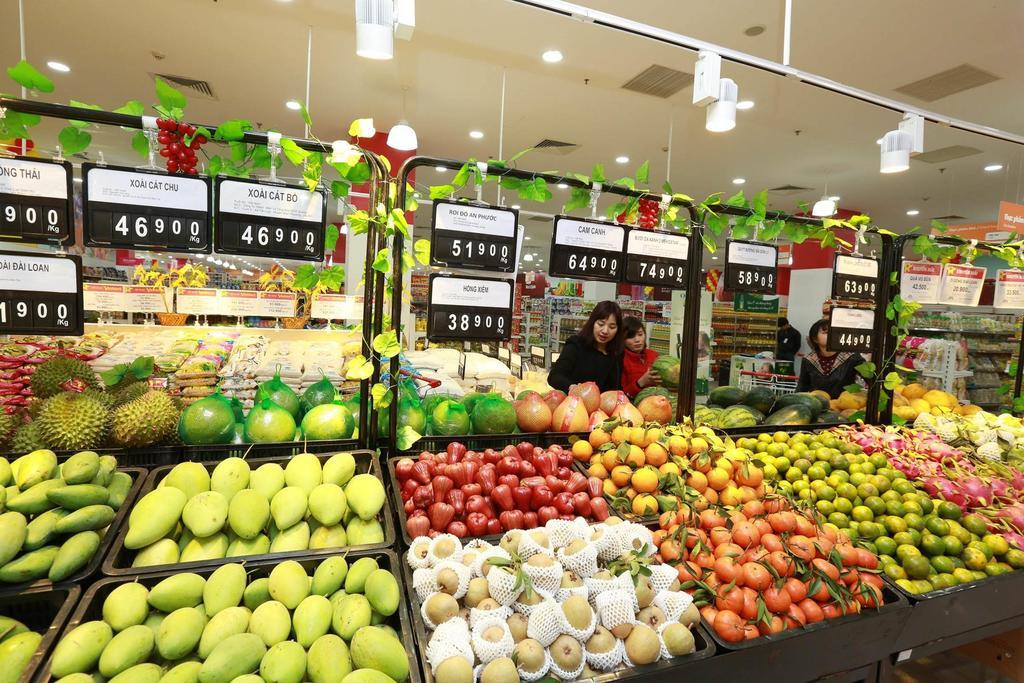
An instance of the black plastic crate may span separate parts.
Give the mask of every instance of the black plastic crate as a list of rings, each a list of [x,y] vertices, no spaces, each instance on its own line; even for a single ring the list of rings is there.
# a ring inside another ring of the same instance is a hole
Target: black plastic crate
[[[27,589],[18,594],[0,596],[0,615],[16,619],[24,624],[30,629],[42,635],[41,643],[16,683],[30,683],[56,643],[57,636],[69,618],[81,594],[80,586],[68,584],[61,584],[55,587],[35,588]]]
[[[81,584],[98,573],[103,562],[121,531],[122,527],[126,527],[128,514],[147,478],[147,470],[135,467],[118,467],[119,471],[129,474],[133,479],[133,483],[126,497],[124,502],[101,538],[100,544],[93,556],[83,568],[65,579],[61,584]],[[0,583],[0,596],[11,594],[22,594],[28,589],[49,589],[55,585],[48,579],[44,578],[28,583],[12,584]]]
[[[679,681],[681,676],[688,676],[692,665],[712,657],[716,651],[716,647],[701,623],[697,623],[692,630],[694,638],[695,651],[689,655],[674,658],[670,660],[661,660],[651,665],[639,666],[629,669],[621,669],[602,674],[591,680],[595,683],[609,683],[626,679],[639,678],[650,680],[657,678],[668,680]],[[403,581],[407,591],[407,602],[412,619],[413,629],[417,645],[416,649],[421,666],[424,683],[433,683],[434,679],[426,655],[426,648],[429,641],[429,633],[420,611],[420,603],[413,587],[412,571],[403,555],[399,560],[402,564]]]
[[[303,440],[283,442],[246,444],[187,445],[177,447],[177,458],[166,465],[182,461],[203,460],[213,461],[234,457],[286,458],[303,453],[332,453],[340,451],[355,451],[358,447],[356,439],[308,441]]]
[[[180,447],[171,445],[142,448],[111,448],[95,449],[102,455],[110,454],[117,459],[119,466],[126,467],[133,467],[150,468],[177,462],[180,458]],[[59,462],[63,462],[81,450],[70,450],[68,451],[54,451],[57,455]]]
[[[517,433],[482,435],[436,436],[432,435],[423,436],[414,443],[411,448],[403,451],[395,449],[389,455],[415,455],[425,450],[433,452],[444,451],[449,443],[456,442],[464,444],[468,450],[483,450],[487,448],[501,449],[508,445],[523,441],[528,441],[538,446],[563,445],[568,444],[576,438],[585,438],[589,437],[589,432],[533,432],[529,433]],[[379,436],[378,441],[387,441]]]
[[[209,562],[204,566],[192,566],[199,563],[175,565],[170,569],[158,572],[105,578],[93,584],[85,593],[61,633],[62,637],[83,622],[102,619],[102,606],[105,599],[114,589],[125,583],[138,582],[150,588],[166,578],[188,570],[207,578],[224,562]],[[393,627],[404,643],[413,643],[413,638],[406,591],[401,574],[397,567],[398,559],[394,552],[388,549],[368,550],[361,549],[346,552],[345,556],[350,564],[362,557],[371,557],[376,559],[381,568],[389,570],[397,579],[400,592],[400,601],[398,610],[383,622]],[[272,557],[260,556],[255,559],[241,558],[231,558],[245,566],[250,579],[268,576],[273,567],[286,559],[296,560],[311,575],[316,566],[328,556],[341,554],[335,551],[328,555],[294,555],[290,553]],[[408,657],[410,675],[408,683],[421,683],[422,680],[417,659],[410,650]],[[50,680],[50,656],[47,656],[36,683],[45,683]]]
[[[395,534],[394,523],[388,507],[388,498],[385,491],[385,502],[379,516],[384,533],[384,541],[380,543],[318,550],[305,550],[290,552],[222,558],[221,559],[134,568],[130,565],[136,551],[124,548],[124,540],[128,530],[127,521],[121,526],[102,565],[103,574],[109,576],[130,576],[145,573],[164,571],[167,567],[172,566],[188,571],[212,563],[219,565],[239,561],[249,562],[270,558],[277,560],[305,557],[324,557],[352,550],[365,550],[389,548],[395,544]],[[373,451],[349,451],[354,456],[356,463],[356,474],[367,473],[373,474],[387,486],[381,476],[380,467]],[[138,495],[139,499],[156,488],[161,480],[173,469],[173,464],[153,469]],[[246,459],[253,469],[265,463],[287,463],[291,456]],[[221,460],[201,462],[211,473]],[[333,453],[317,454],[321,462],[325,462]]]
[[[610,515],[614,515],[629,521],[648,526],[658,526],[660,518],[660,513],[651,515],[637,515],[632,513],[632,511],[626,512],[615,509],[612,505],[612,498],[606,494],[602,494],[607,502]],[[588,469],[588,465],[574,458],[572,467],[584,475],[589,477]]]
[[[912,607],[903,629],[893,646],[893,652],[905,650],[932,641],[956,635],[1019,616],[1024,599],[1024,572],[1018,571],[1011,573],[921,594],[909,593],[888,578],[884,577],[888,586],[909,601]]]

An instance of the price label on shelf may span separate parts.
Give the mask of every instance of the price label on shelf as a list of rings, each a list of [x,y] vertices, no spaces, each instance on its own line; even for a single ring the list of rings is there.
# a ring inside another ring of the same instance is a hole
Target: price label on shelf
[[[72,165],[66,161],[51,161],[18,157],[5,157],[0,154],[0,240],[28,243],[43,243],[58,242],[63,245],[74,244],[72,196]]]
[[[987,271],[984,267],[953,264],[944,264],[940,294],[940,301],[946,304],[964,306],[978,306]]]
[[[314,295],[311,307],[311,317],[316,319],[335,320],[361,320],[363,316],[363,297],[331,293],[318,293]]]
[[[633,229],[628,232],[625,259],[625,281],[634,284],[681,289],[685,288],[688,268],[689,237],[680,234]]]
[[[322,190],[310,191],[303,185],[273,184],[251,179],[217,178],[217,228],[215,232],[215,249],[218,253],[266,256],[299,260],[323,261],[327,209],[326,196]]]
[[[198,315],[214,315],[224,313],[219,304],[218,290],[209,288],[178,288],[176,292],[176,312]]]
[[[127,286],[125,290],[125,311],[130,312],[149,313],[170,312],[171,308],[165,299],[166,292],[163,287],[145,286]]]
[[[431,265],[456,268],[479,269],[503,272],[513,272],[516,266],[518,211],[506,208],[453,202],[445,200],[436,200],[433,206],[432,218]]]
[[[736,292],[748,292],[766,294],[775,294],[777,285],[777,266],[778,252],[777,247],[769,244],[740,240],[728,240],[726,252],[725,277],[725,289]]]
[[[429,281],[427,338],[432,341],[448,340],[507,341],[511,335],[513,292],[513,281],[493,278],[472,278],[459,276],[432,274]]]
[[[549,272],[550,276],[589,280],[618,281],[621,277],[623,267],[625,238],[627,228],[614,223],[591,220],[585,221],[566,216],[555,216],[551,250],[551,266]]]
[[[220,312],[225,315],[242,317],[243,316],[254,316],[259,315],[259,309],[258,292],[254,290],[218,290],[220,301]]]
[[[0,334],[28,334],[83,335],[84,329],[81,260],[78,256],[31,255],[23,253],[0,252]]]
[[[105,283],[93,283],[85,282],[83,286],[83,306],[85,310],[102,312],[119,311],[126,311],[125,285]]]
[[[939,299],[943,269],[941,264],[919,261],[917,262],[906,262],[902,264],[901,276],[900,295],[903,300],[927,304],[939,303]]]
[[[830,323],[827,341],[827,349],[831,351],[872,353],[873,349],[874,322],[875,314],[874,310],[837,307],[832,307],[830,314]]]
[[[296,312],[297,296],[294,292],[266,292],[260,291],[258,298],[258,315],[265,317],[294,317]]]
[[[841,254],[836,253],[834,260],[832,291],[832,299],[875,301],[878,290],[879,267],[877,259]]]
[[[211,182],[208,178],[170,174],[154,171],[142,171],[125,167],[103,166],[88,163],[83,165],[83,205],[85,244],[89,246],[112,247],[158,251],[210,253]]]
[[[1024,309],[1024,271],[1013,269],[999,269],[997,273],[994,294],[993,307],[1003,309]]]

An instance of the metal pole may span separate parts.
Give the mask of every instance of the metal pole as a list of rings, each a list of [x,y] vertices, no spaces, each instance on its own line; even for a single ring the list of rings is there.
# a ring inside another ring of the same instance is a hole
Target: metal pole
[[[792,0],[785,0],[784,15],[783,53],[782,64],[786,66],[790,65],[792,26]]]
[[[19,16],[20,52],[20,56],[21,60],[27,60],[24,13],[24,9],[23,0],[18,0]],[[21,147],[22,148],[21,155],[27,155],[27,140],[22,138]],[[22,100],[27,98],[27,90],[25,86],[21,86],[20,92]]]
[[[879,407],[882,388],[882,380],[893,368],[886,350],[886,340],[891,338],[891,324],[886,315],[886,310],[892,299],[890,276],[892,269],[894,248],[892,236],[880,235],[882,243],[882,250],[879,262],[879,290],[875,305],[875,319],[872,346],[875,350],[872,359],[876,364],[875,378],[868,386],[867,402],[865,408],[865,423],[878,423],[880,416]],[[892,403],[890,395],[886,409],[891,417]]]
[[[680,375],[677,394],[676,420],[681,421],[686,415],[692,415],[695,410],[700,306],[701,302],[701,280],[703,249],[702,233],[704,226],[692,207],[687,207],[692,224],[688,256],[688,267],[681,337],[682,353],[680,363]]]
[[[504,126],[506,95],[506,88],[507,68],[503,67],[502,74],[501,99],[500,106],[499,131],[499,142],[498,159],[504,160],[503,149]],[[502,190],[500,182],[497,187],[497,202],[499,206],[502,202]],[[401,206],[404,208],[404,204]]]
[[[307,45],[307,63],[306,67],[305,104],[306,111],[308,112],[310,108],[310,90],[312,54],[312,25],[308,26]],[[310,126],[306,122],[304,130],[304,136],[308,138],[310,134]]]

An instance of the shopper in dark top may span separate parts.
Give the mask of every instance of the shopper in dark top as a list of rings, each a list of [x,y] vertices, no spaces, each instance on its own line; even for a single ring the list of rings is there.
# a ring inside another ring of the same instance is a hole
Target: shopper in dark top
[[[801,365],[797,391],[824,390],[833,399],[837,399],[845,387],[856,382],[858,375],[855,368],[864,360],[859,354],[831,352],[826,349],[829,320],[818,320],[811,328],[808,339],[811,352],[804,356]]]
[[[791,325],[786,317],[780,317],[778,321],[777,344],[777,360],[793,361],[797,352],[800,348],[801,340],[799,332]]]
[[[623,319],[620,307],[613,301],[603,301],[598,303],[578,334],[571,337],[566,341],[558,360],[554,363],[549,373],[548,384],[554,388],[567,392],[572,384],[594,381],[602,391],[621,389],[623,336],[620,332]]]

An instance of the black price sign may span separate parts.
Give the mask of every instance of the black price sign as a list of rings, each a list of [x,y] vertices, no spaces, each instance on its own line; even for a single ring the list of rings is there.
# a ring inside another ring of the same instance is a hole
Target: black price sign
[[[84,334],[81,262],[78,256],[56,256],[6,252],[0,252],[0,334],[36,334],[77,336]]]
[[[631,229],[627,236],[625,275],[625,281],[634,284],[680,289],[685,288],[688,264],[689,237],[679,234],[635,229]]]
[[[72,197],[72,167],[68,161],[59,162],[15,157],[11,158],[0,156],[0,240],[30,243],[43,243],[58,242],[63,245],[72,245],[74,241]]]
[[[432,217],[431,264],[446,267],[511,272],[516,270],[518,230],[518,210],[438,200],[434,202]]]
[[[870,258],[839,254],[837,253],[834,260],[832,292],[832,298],[840,300],[857,300],[872,301],[876,300],[878,288],[878,261]]]
[[[304,185],[271,184],[251,179],[218,178],[217,183],[217,224],[215,232],[215,250],[219,253],[277,257],[297,260],[322,261],[324,257],[324,245],[327,211],[326,194],[321,190],[311,191]]]
[[[775,246],[764,243],[740,240],[728,240],[727,245],[725,271],[725,288],[730,291],[769,294],[775,294],[777,285],[777,250]]]
[[[875,314],[873,310],[837,307],[832,307],[830,314],[830,320],[827,341],[827,349],[831,351],[872,353]]]
[[[620,281],[623,270],[625,237],[628,229],[623,226],[609,222],[590,220],[585,221],[566,216],[555,216],[551,252],[551,267],[548,273],[552,276],[587,280]]]
[[[432,341],[448,340],[506,341],[510,339],[512,318],[513,282],[509,280],[489,278],[474,278],[437,274],[431,274],[429,282],[427,338]]]
[[[159,251],[210,253],[211,182],[208,178],[120,167],[83,164],[84,223],[85,245],[90,246],[113,247]]]

